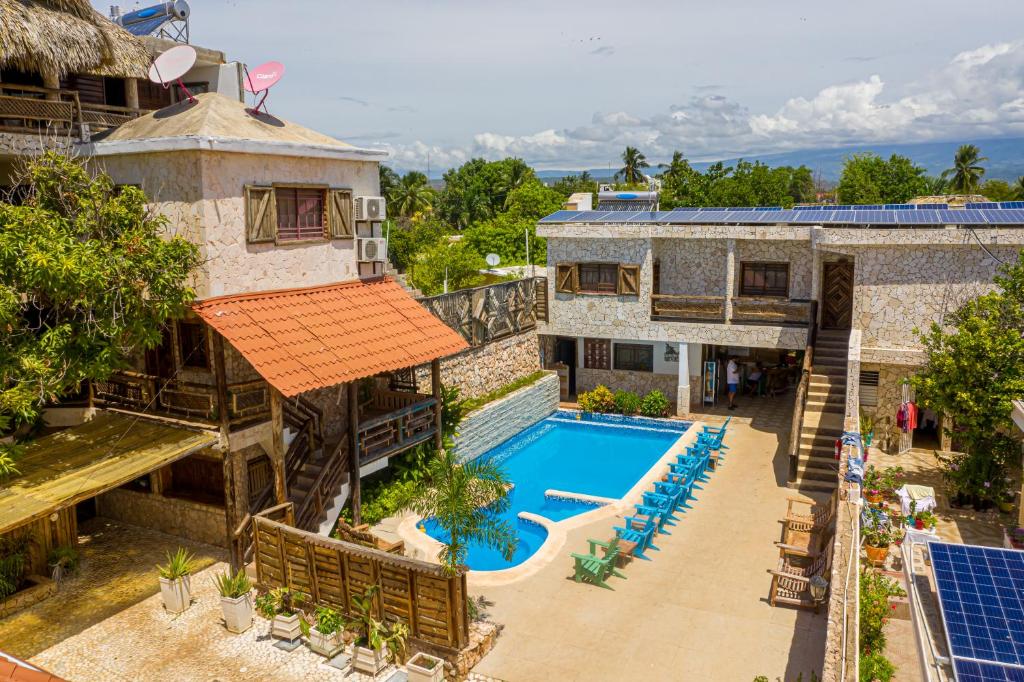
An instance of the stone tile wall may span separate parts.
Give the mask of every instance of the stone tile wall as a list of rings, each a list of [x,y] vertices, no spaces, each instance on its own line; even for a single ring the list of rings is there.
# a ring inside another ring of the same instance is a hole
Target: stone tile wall
[[[654,256],[660,263],[660,293],[701,296],[723,296],[726,282],[726,271],[725,267],[726,247],[724,241],[704,240],[689,240],[685,242],[671,239],[651,239]]]
[[[226,546],[227,529],[225,512],[223,508],[155,494],[138,492],[117,488],[97,497],[97,513],[108,518],[192,540],[222,547]]]
[[[550,373],[531,385],[518,390],[501,399],[487,404],[465,417],[460,425],[459,434],[455,441],[455,447],[460,457],[472,459],[502,443],[556,411],[559,403],[559,381],[556,374]]]
[[[789,299],[811,299],[812,268],[813,260],[810,244],[805,241],[785,240],[738,240],[736,259],[736,287],[733,295],[739,295],[741,271],[741,262],[785,262],[789,264]],[[689,248],[689,241],[685,247],[678,242],[676,248]]]
[[[540,341],[536,330],[523,333],[468,350],[441,360],[442,384],[459,386],[463,398],[479,397],[541,369],[540,362]],[[416,373],[419,390],[423,393],[431,393],[430,366],[426,365],[417,368]]]
[[[613,391],[620,390],[633,392],[642,396],[655,389],[660,390],[672,404],[676,402],[678,389],[678,376],[645,372],[618,370],[602,370],[582,368],[576,368],[576,383],[577,393],[592,390],[598,385],[604,385]],[[691,394],[694,381],[699,387],[700,381],[699,377],[691,377]]]

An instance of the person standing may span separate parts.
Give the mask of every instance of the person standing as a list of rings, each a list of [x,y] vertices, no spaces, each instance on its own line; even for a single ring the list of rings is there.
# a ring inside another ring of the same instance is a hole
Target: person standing
[[[730,357],[726,368],[728,396],[729,402],[728,409],[733,411],[736,407],[735,402],[735,397],[738,391],[740,379],[738,365],[734,357]]]

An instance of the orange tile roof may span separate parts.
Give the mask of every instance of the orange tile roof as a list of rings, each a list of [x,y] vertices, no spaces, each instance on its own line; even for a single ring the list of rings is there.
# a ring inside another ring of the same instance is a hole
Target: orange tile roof
[[[0,681],[5,682],[64,682],[63,678],[58,677],[37,667],[0,651]]]
[[[193,305],[194,310],[244,356],[263,377],[286,397],[424,363],[469,348],[463,338],[424,308],[389,277],[370,281],[352,281],[317,287],[234,295],[204,300]]]

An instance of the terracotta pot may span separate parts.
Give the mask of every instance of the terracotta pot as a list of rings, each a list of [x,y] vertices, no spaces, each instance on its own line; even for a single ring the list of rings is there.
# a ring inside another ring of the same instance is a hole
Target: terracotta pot
[[[406,664],[408,679],[409,682],[442,682],[444,679],[444,661],[437,657],[421,652],[412,657]]]
[[[175,579],[171,579],[159,578],[161,594],[164,607],[169,613],[176,614],[182,613],[189,608],[191,602],[190,583],[190,576],[185,576]]]
[[[221,597],[221,606],[226,628],[233,633],[239,634],[249,629],[253,622],[253,604],[250,592],[237,598]]]
[[[865,550],[869,561],[875,564],[882,564],[884,563],[889,551],[889,547],[874,547],[869,545],[865,545]]]
[[[871,504],[881,504],[884,500],[884,494],[880,492],[875,494],[865,494],[865,499]]]
[[[375,675],[387,665],[387,657],[383,651],[377,651],[370,648],[359,646],[353,647],[353,655],[352,664],[355,670],[371,675]]]
[[[312,651],[328,658],[332,658],[341,652],[345,647],[345,643],[343,639],[343,631],[337,631],[328,635],[323,634],[315,627],[311,627],[309,632],[308,643],[309,647]]]

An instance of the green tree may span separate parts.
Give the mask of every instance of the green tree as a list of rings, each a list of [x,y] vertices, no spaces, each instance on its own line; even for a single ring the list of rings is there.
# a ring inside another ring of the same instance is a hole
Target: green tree
[[[482,282],[483,276],[480,271],[487,267],[483,257],[462,241],[449,241],[444,239],[427,247],[417,256],[412,272],[412,283],[426,295],[443,294],[446,277],[449,291],[475,286]]]
[[[998,179],[989,179],[982,184],[979,190],[984,197],[991,201],[1011,201],[1017,199],[1017,193],[1016,189],[1004,180]]]
[[[1024,176],[1019,176],[1016,180],[1013,186],[1015,193],[1014,200],[1024,200]]]
[[[634,147],[627,146],[621,157],[624,165],[615,175],[615,179],[623,182],[627,184],[636,184],[644,182],[643,169],[649,168],[649,164],[646,159],[645,155],[640,152]]]
[[[536,264],[546,263],[546,240],[536,237],[536,225],[540,219],[560,209],[563,199],[560,193],[534,179],[510,193],[508,201],[508,210],[495,218],[475,224],[464,231],[464,240],[469,247],[480,254],[496,253],[501,257],[503,265],[526,264],[526,240],[530,239],[530,260]]]
[[[492,218],[502,212],[511,193],[518,187],[535,179],[534,171],[519,158],[507,158],[500,161],[488,162],[483,159],[472,159],[456,169],[451,169],[444,174],[445,185],[435,201],[435,212],[447,223],[459,229],[463,229],[480,221]]]
[[[167,237],[165,219],[148,211],[144,192],[131,186],[116,188],[108,175],[91,176],[81,163],[51,152],[29,163],[23,183],[30,189],[22,205],[0,204],[0,350],[0,424],[12,429],[35,421],[43,405],[79,390],[84,381],[107,378],[113,371],[126,366],[129,355],[159,344],[166,321],[181,316],[195,296],[189,279],[200,261],[197,247],[181,237]]]
[[[681,152],[675,151],[670,162],[660,176],[662,181],[662,191],[660,199],[661,208],[666,210],[681,206],[708,206],[713,173],[703,174],[693,168]],[[717,164],[717,168],[722,169],[721,164]]]
[[[379,177],[380,195],[384,197],[389,205],[393,200],[393,190],[397,187],[400,182],[400,176],[390,168],[384,165],[379,165]]]
[[[444,546],[437,557],[446,571],[453,574],[465,563],[469,543],[475,541],[502,552],[510,560],[519,541],[513,526],[500,518],[500,514],[507,510],[510,504],[508,493],[510,483],[501,467],[487,458],[481,458],[460,462],[451,449],[442,449],[429,463],[427,469],[428,484],[410,504],[410,508],[422,517],[435,520],[445,535]]]
[[[924,168],[914,164],[909,158],[894,154],[887,160],[873,153],[854,154],[845,160],[837,191],[838,200],[842,204],[870,204],[903,203],[927,191],[927,181]]]
[[[923,194],[935,196],[946,194],[949,186],[947,180],[941,176],[925,176],[924,183]]]
[[[427,175],[415,171],[411,171],[402,177],[397,186],[391,189],[391,197],[388,201],[392,214],[405,218],[409,218],[416,214],[428,211],[432,207],[435,191],[430,187]]]
[[[407,271],[414,266],[417,256],[428,247],[437,243],[447,235],[448,231],[441,221],[432,216],[416,217],[400,223],[389,221],[388,226],[388,244],[389,258],[394,267],[400,271]]]
[[[588,171],[585,170],[576,175],[569,175],[560,179],[552,185],[552,189],[560,194],[561,196],[566,198],[575,193],[588,192],[596,195],[599,188],[598,182],[592,177]]]
[[[966,144],[960,146],[954,156],[953,167],[943,172],[943,178],[949,178],[950,188],[953,192],[968,194],[976,192],[981,179],[986,169],[979,164],[988,159],[980,155],[980,150],[976,145]]]

